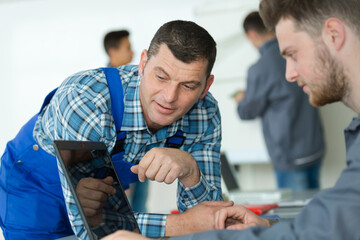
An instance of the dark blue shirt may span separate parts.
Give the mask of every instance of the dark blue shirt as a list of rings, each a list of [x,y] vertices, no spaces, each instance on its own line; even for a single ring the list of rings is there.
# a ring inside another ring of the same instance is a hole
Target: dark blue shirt
[[[278,43],[275,38],[263,44],[260,49],[261,58],[249,68],[248,72],[246,93],[245,97],[238,105],[238,113],[241,119],[245,120],[260,117],[262,122],[263,133],[268,152],[276,170],[284,171],[300,169],[314,164],[321,159],[324,153],[324,144],[322,127],[318,110],[309,104],[308,97],[296,83],[290,83],[285,80],[286,62],[280,54]]]

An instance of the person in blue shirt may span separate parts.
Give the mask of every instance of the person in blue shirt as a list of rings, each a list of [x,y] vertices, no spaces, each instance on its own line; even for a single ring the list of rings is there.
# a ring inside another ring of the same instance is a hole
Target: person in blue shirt
[[[290,82],[297,82],[301,89],[308,94],[310,103],[315,106],[321,106],[334,102],[341,101],[358,115],[351,122],[345,130],[346,152],[346,166],[334,186],[318,193],[294,220],[277,223],[270,227],[268,221],[253,214],[240,205],[223,209],[215,214],[216,230],[172,238],[178,240],[196,239],[217,240],[227,239],[225,240],[295,239],[306,240],[310,239],[325,240],[352,239],[356,240],[360,238],[359,224],[360,220],[360,114],[360,60],[359,56],[360,48],[360,5],[358,1],[352,0],[300,0],[260,0],[260,14],[266,26],[270,29],[275,31],[279,44],[280,51],[286,60],[286,79]],[[140,235],[124,231],[120,231],[103,239],[105,240],[140,239],[146,239]],[[239,222],[230,226],[225,223],[235,222]],[[222,228],[237,229],[243,230],[227,230]]]
[[[247,84],[246,91],[239,91],[234,98],[238,105],[237,109],[239,117],[244,120],[254,119],[258,117],[261,118],[263,134],[267,149],[275,172],[278,188],[289,188],[295,191],[302,191],[308,189],[319,189],[319,176],[321,161],[324,155],[324,140],[322,126],[318,110],[309,104],[307,95],[298,87],[296,83],[287,83],[285,77],[285,72],[286,64],[280,53],[277,40],[274,34],[267,30],[258,12],[253,12],[248,14],[243,22],[243,27],[247,37],[254,47],[258,49],[260,53],[260,59],[248,69]]]
[[[220,167],[221,119],[217,102],[208,90],[215,79],[211,73],[216,56],[216,43],[206,30],[193,22],[177,20],[166,23],[156,32],[150,44],[149,49],[142,52],[139,65],[125,65],[117,68],[122,83],[124,110],[120,132],[126,132],[123,147],[123,160],[134,165],[130,170],[138,175],[138,179],[142,182],[146,179],[170,184],[178,179],[177,203],[180,214],[168,214],[135,213],[142,234],[150,237],[167,235],[171,236],[211,229],[214,225],[213,216],[216,210],[233,203],[222,201]],[[69,195],[69,189],[62,189],[59,179],[53,145],[54,140],[103,141],[111,154],[118,139],[112,109],[112,101],[104,69],[94,69],[77,73],[67,78],[58,88],[46,106],[21,131],[14,141],[8,143],[6,152],[1,159],[0,178],[0,223],[5,237],[11,239],[54,239],[69,235],[79,222],[74,221],[70,227],[68,216],[69,204],[74,201],[73,196]],[[77,185],[77,191],[83,208],[92,228],[101,228],[103,218],[99,215],[101,203],[114,191],[110,177],[103,179],[87,179]],[[167,140],[178,135],[182,142],[176,146]],[[28,142],[25,149],[21,148]]]

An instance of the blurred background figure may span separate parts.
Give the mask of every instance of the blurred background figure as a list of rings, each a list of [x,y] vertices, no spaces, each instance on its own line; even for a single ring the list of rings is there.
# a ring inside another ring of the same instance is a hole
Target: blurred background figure
[[[127,64],[131,62],[134,54],[132,50],[131,45],[129,38],[130,33],[126,30],[121,30],[117,31],[112,31],[106,34],[104,38],[104,47],[106,52],[109,57],[109,62],[107,66],[110,67],[119,67],[119,66]]]
[[[109,57],[109,61],[106,67],[117,67],[128,64],[132,61],[133,55],[134,54],[132,50],[131,45],[129,38],[130,34],[128,30],[120,30],[118,31],[112,31],[107,33],[104,38],[104,47],[106,52]],[[148,182],[147,179],[144,183],[139,182],[130,184],[130,189],[126,190],[129,200],[134,212],[146,212],[146,204],[148,193]]]
[[[243,23],[243,27],[247,37],[254,47],[258,49],[260,53],[260,59],[248,69],[246,91],[237,91],[233,96],[234,100],[238,103],[238,114],[241,119],[246,120],[260,117],[262,122],[262,127],[265,143],[275,171],[278,188],[290,188],[294,191],[319,188],[319,172],[321,163],[324,153],[324,143],[322,127],[319,115],[318,110],[309,104],[308,97],[296,83],[288,83],[285,78],[286,63],[280,53],[277,40],[274,34],[266,29],[258,12],[252,12],[245,19]]]

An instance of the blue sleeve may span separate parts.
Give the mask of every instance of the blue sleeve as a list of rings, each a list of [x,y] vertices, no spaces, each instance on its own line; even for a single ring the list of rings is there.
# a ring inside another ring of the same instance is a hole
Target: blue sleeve
[[[148,237],[159,237],[164,236],[165,232],[165,228],[167,216],[166,214],[143,213],[142,213],[135,213],[135,216],[142,235]]]
[[[191,145],[187,150],[197,162],[201,174],[199,183],[191,187],[186,187],[178,180],[177,203],[179,212],[183,212],[187,209],[192,207],[199,203],[204,201],[223,200],[222,195],[221,184],[220,161],[221,130],[221,119],[219,109],[216,107],[215,113],[211,116],[206,129],[202,134],[197,136]]]

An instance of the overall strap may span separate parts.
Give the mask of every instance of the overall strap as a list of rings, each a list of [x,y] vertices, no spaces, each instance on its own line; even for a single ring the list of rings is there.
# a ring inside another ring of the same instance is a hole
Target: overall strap
[[[119,72],[118,68],[101,68],[104,72],[106,76],[107,81],[110,94],[112,115],[115,123],[116,133],[116,142],[114,147],[111,153],[112,161],[120,180],[125,190],[129,187],[129,184],[138,181],[138,177],[136,174],[132,173],[130,169],[134,164],[123,160],[124,152],[124,145],[126,136],[126,132],[120,131],[122,124],[124,109],[124,104],[122,83]],[[99,172],[99,174],[105,174],[103,173]],[[104,169],[101,170],[104,171]]]
[[[45,98],[41,108],[40,111],[40,113],[43,109],[50,101],[54,95],[58,88],[56,88],[50,92]]]
[[[165,147],[174,148],[180,148],[183,144],[185,140],[184,134],[181,130],[177,130],[177,131],[174,136],[167,138],[167,140],[165,144]]]
[[[105,73],[109,89],[111,101],[112,109],[112,115],[115,123],[116,131],[116,142],[111,155],[113,155],[124,151],[124,145],[126,136],[126,132],[122,132],[120,131],[122,124],[124,109],[123,93],[122,82],[119,74],[119,70],[116,68],[101,68]]]
[[[106,76],[107,81],[110,93],[111,102],[112,108],[112,115],[114,119],[115,123],[116,130],[117,136],[117,139],[122,138],[122,136],[118,136],[121,132],[120,131],[122,124],[124,109],[123,93],[122,82],[119,74],[119,70],[116,68],[101,68],[104,72]]]

